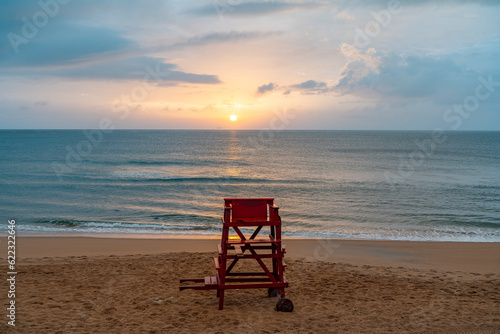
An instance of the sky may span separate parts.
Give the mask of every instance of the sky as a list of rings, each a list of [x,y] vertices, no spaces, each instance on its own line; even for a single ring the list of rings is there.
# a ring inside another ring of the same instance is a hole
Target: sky
[[[382,130],[500,130],[500,1],[322,0],[299,1],[189,0],[176,1],[156,0],[43,0],[37,1],[3,0],[0,5],[0,129],[79,129],[111,127],[118,129],[273,129]]]

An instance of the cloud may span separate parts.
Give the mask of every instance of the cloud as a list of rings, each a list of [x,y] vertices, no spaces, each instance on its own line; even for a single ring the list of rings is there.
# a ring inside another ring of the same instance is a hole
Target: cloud
[[[111,29],[106,21],[101,22],[94,16],[87,15],[92,8],[102,16],[105,11],[109,12],[113,1],[105,1],[99,2],[92,0],[81,2],[70,2],[66,4],[61,4],[57,1],[45,1],[7,0],[2,3],[0,15],[0,67],[9,66],[34,66],[57,65],[76,62],[104,53],[115,52],[122,52],[133,47],[137,47],[136,43],[124,36],[125,32],[118,28]],[[124,10],[114,10],[113,15]],[[99,5],[98,11],[92,4]]]
[[[36,106],[43,107],[47,106],[48,104],[48,102],[46,101],[35,101],[34,105]]]
[[[340,8],[346,8],[359,7],[374,6],[379,7],[384,6],[388,6],[388,0],[337,0],[336,3]],[[467,4],[467,3],[483,5],[500,5],[500,2],[496,0],[441,0],[439,4],[450,4],[454,6],[461,4]],[[427,3],[435,4],[435,0],[425,0],[411,1],[397,0],[393,2],[395,6],[400,5],[409,6],[407,5],[416,6],[423,6],[429,4]]]
[[[38,27],[33,24],[33,13],[44,13],[43,8],[35,3],[7,1],[4,12],[0,13],[0,35],[6,36],[0,40],[0,74],[3,76],[32,78],[55,77],[77,80],[142,80],[148,73],[149,68],[162,73],[157,81],[160,85],[175,82],[210,84],[222,83],[217,75],[191,73],[180,70],[175,64],[167,63],[166,59],[147,56],[135,41],[125,36],[125,31],[109,28],[91,20],[75,19],[79,14],[75,12],[78,8],[90,10],[88,6],[81,6],[71,3],[59,7],[57,15],[50,17],[47,13],[48,21]],[[251,38],[257,33],[228,34],[227,38]],[[207,42],[224,36],[212,36],[208,35],[198,39],[198,43]],[[103,2],[102,7],[108,10],[119,2],[107,1]]]
[[[76,63],[105,54],[123,52],[137,45],[133,42],[123,37],[116,31],[107,28],[99,27],[90,27],[79,25],[73,25],[65,24],[58,24],[48,25],[44,31],[41,31],[31,39],[25,38],[23,34],[11,33],[10,39],[6,38],[2,39],[4,44],[0,45],[0,49],[7,51],[0,60],[0,67],[44,66]]]
[[[41,11],[48,13],[51,18],[51,22],[54,20],[65,20],[69,18],[77,18],[78,20],[91,18],[93,22],[101,21],[101,23],[108,22],[115,19],[127,21],[129,23],[134,22],[140,22],[144,25],[144,19],[153,20],[164,21],[171,10],[172,5],[165,1],[159,0],[141,0],[141,6],[136,6],[136,0],[106,0],[64,1],[56,0],[52,1],[48,0],[35,1],[31,0],[4,0],[2,3],[2,11],[0,11],[0,20],[4,21],[6,19],[13,18],[22,24],[21,19],[24,16],[30,19],[37,13]]]
[[[230,16],[258,16],[299,11],[321,9],[351,9],[357,7],[365,8],[368,7],[384,8],[388,6],[387,0],[348,0],[326,1],[316,1],[312,0],[303,2],[297,1],[252,1],[246,2],[240,1],[214,0],[208,5],[202,6],[186,11],[186,13],[201,16],[210,16],[219,15],[220,18],[225,15]],[[469,3],[483,5],[499,5],[500,2],[496,0],[484,0],[480,1],[474,0],[462,0],[461,3]],[[432,1],[430,0],[425,0],[421,1],[400,1],[400,5],[422,6]],[[344,20],[352,20],[354,18],[341,10],[338,17]],[[444,4],[457,5],[457,0],[445,0]],[[396,7],[398,2],[396,0],[395,5]]]
[[[277,85],[271,82],[271,83],[263,85],[258,87],[256,94],[257,95],[261,95],[265,94],[274,90],[278,87]]]
[[[300,89],[304,89],[308,90],[315,89],[325,89],[327,86],[328,85],[324,82],[318,82],[313,80],[309,80],[298,84],[290,86],[296,88]]]
[[[326,82],[317,81],[313,80],[309,80],[298,84],[294,84],[289,86],[285,86],[281,87],[277,84],[272,82],[258,87],[256,95],[263,95],[272,91],[281,90],[283,95],[291,95],[292,89],[299,90],[303,94],[321,94],[328,93],[330,89]]]
[[[322,1],[293,2],[276,1],[254,2],[256,1],[236,3],[233,4],[229,1],[221,0],[217,0],[208,5],[193,9],[187,12],[189,13],[201,16],[221,15],[226,14],[237,16],[257,16],[302,10],[310,10],[328,7],[336,7],[336,5]]]
[[[453,55],[407,54],[400,54],[393,52],[379,52],[374,49],[362,51],[349,47],[345,48],[349,52],[347,56],[349,60],[342,71],[340,79],[334,88],[338,92],[342,94],[349,94],[367,97],[415,98],[432,98],[434,102],[445,103],[451,103],[462,100],[477,84],[478,72],[459,65],[454,60]]]
[[[355,17],[351,15],[349,15],[346,11],[342,11],[337,14],[337,16],[338,18],[343,20],[350,21],[354,21],[355,19]]]
[[[348,63],[362,63],[368,70],[377,71],[380,65],[381,61],[380,56],[374,48],[370,48],[363,50],[358,49],[355,45],[351,45],[343,42],[339,49],[340,53],[342,53],[346,59]]]
[[[237,41],[253,39],[279,34],[278,32],[243,32],[232,31],[224,33],[218,32],[192,37],[188,39],[184,42],[177,43],[172,45],[167,48],[172,49],[184,47],[189,46],[200,46],[214,43],[229,42],[237,42]]]
[[[6,70],[0,71],[7,75],[15,76],[46,77],[48,76],[74,79],[101,80],[142,80],[147,77],[161,85],[168,82],[178,82],[208,84],[217,84],[221,83],[217,75],[197,74],[180,71],[176,64],[166,63],[166,59],[145,56],[119,59],[108,59],[98,62],[90,62],[61,68],[21,69]]]
[[[289,86],[287,91],[283,93],[286,95],[290,94],[290,89],[294,89],[298,90],[303,94],[309,95],[316,94],[325,94],[330,92],[330,86],[329,88],[326,82],[317,81],[313,80],[308,80],[298,84],[294,84]]]

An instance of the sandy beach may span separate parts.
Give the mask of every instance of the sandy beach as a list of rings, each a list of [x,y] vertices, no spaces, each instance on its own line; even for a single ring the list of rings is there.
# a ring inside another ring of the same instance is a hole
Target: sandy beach
[[[186,277],[202,277],[215,274],[211,259],[216,253],[217,239],[136,239],[68,237],[21,237],[16,242],[16,327],[8,326],[6,316],[0,326],[0,332],[17,333],[319,333],[500,333],[500,243],[464,243],[291,239],[285,241],[287,269],[286,276],[290,284],[286,294],[296,306],[293,313],[274,312],[275,298],[269,298],[264,290],[234,290],[226,293],[225,308],[219,312],[214,291],[178,291],[179,279]],[[2,295],[7,296],[8,284],[2,284]],[[4,314],[9,301],[3,297]],[[1,244],[6,246],[6,239],[2,237]]]

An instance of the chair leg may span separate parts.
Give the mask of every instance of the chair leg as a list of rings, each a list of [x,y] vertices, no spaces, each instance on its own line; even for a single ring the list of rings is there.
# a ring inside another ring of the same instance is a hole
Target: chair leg
[[[220,289],[219,296],[219,310],[223,310],[224,296],[224,289],[222,289],[221,291]]]

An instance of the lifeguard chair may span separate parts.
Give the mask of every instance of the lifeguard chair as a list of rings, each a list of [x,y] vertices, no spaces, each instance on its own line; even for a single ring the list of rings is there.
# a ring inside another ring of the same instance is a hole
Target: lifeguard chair
[[[276,305],[276,311],[293,312],[293,303],[285,297],[285,287],[289,287],[284,275],[285,266],[283,259],[286,250],[282,247],[281,232],[281,219],[278,212],[278,207],[273,204],[274,198],[225,198],[224,203],[224,216],[222,220],[222,233],[221,242],[218,246],[218,257],[214,258],[214,263],[216,271],[216,276],[194,279],[181,279],[180,283],[187,282],[203,283],[203,285],[189,286],[179,286],[181,291],[186,289],[205,290],[217,290],[217,296],[219,300],[219,310],[223,309],[225,289],[240,289],[267,288],[269,297],[280,297]],[[240,261],[247,261],[253,258],[263,270],[258,272],[233,272],[234,267]],[[256,238],[264,227],[269,227],[269,235],[265,238]],[[262,259],[271,259],[272,268],[268,268]],[[241,229],[254,231],[250,236],[243,234]]]

